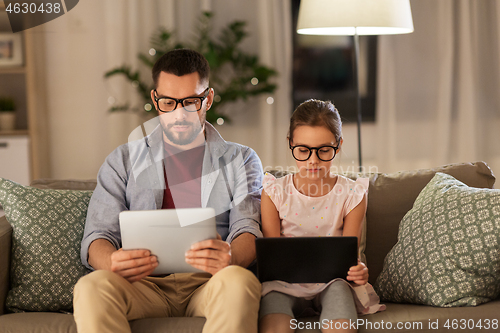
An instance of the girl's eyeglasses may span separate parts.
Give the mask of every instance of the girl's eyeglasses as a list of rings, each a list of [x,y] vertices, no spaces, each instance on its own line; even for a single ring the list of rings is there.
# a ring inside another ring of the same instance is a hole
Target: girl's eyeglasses
[[[292,156],[298,161],[304,161],[308,160],[311,156],[314,149],[318,158],[322,161],[331,161],[335,156],[340,144],[340,140],[338,140],[339,143],[335,146],[328,145],[317,147],[309,147],[302,145],[291,146],[291,143],[289,143],[289,147],[292,152]]]

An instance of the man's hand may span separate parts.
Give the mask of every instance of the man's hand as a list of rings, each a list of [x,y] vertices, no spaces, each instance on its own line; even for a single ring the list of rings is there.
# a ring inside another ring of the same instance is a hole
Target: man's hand
[[[157,257],[152,255],[149,250],[125,250],[121,249],[111,253],[111,271],[123,277],[131,283],[138,281],[151,274],[158,265]]]
[[[231,245],[221,240],[220,235],[218,235],[218,239],[205,240],[192,245],[190,250],[186,252],[186,262],[192,266],[212,274],[213,275],[222,269],[232,264]]]
[[[358,265],[354,266],[351,267],[348,272],[347,280],[355,283],[358,285],[363,285],[367,283],[368,281],[368,269],[365,264],[361,262],[358,259]]]

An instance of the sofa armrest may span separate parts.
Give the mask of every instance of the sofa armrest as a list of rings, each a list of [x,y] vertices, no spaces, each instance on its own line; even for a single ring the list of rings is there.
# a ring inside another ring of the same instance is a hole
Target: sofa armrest
[[[4,215],[0,219],[0,315],[4,313],[4,307],[5,301],[9,287],[10,255],[11,257],[11,246],[12,228]]]

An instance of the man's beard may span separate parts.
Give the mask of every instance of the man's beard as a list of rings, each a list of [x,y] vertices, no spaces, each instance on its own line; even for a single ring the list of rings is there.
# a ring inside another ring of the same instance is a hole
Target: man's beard
[[[167,138],[173,143],[177,145],[187,145],[193,142],[198,136],[202,132],[202,127],[200,122],[196,121],[192,123],[185,121],[180,121],[172,124],[167,125],[165,129],[163,126],[163,131]],[[191,126],[191,130],[184,132],[174,132],[170,129],[174,126]]]

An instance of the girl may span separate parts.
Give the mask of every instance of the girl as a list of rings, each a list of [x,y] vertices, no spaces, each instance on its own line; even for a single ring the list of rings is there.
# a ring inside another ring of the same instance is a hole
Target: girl
[[[267,173],[264,178],[261,205],[262,229],[265,237],[324,236],[353,236],[360,237],[362,223],[367,207],[368,178],[358,178],[355,182],[343,176],[330,173],[332,161],[341,148],[342,143],[341,122],[339,114],[332,103],[312,99],[303,103],[296,109],[291,118],[288,137],[289,147],[300,171],[278,179]],[[357,321],[357,307],[360,312],[371,313],[383,308],[368,281],[368,268],[359,261],[357,266],[350,267],[347,278],[351,285],[342,279],[336,279],[326,284],[290,284],[280,281],[264,282],[263,287],[260,314],[260,333],[293,332],[292,320],[297,316],[305,316],[321,312],[319,325],[323,332],[339,331],[356,332],[348,323]]]

